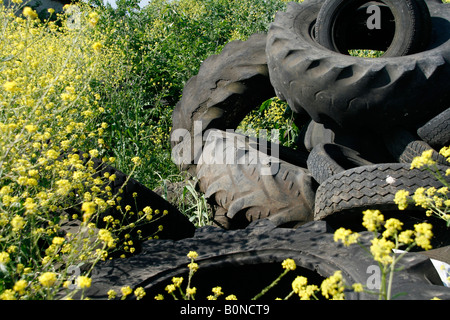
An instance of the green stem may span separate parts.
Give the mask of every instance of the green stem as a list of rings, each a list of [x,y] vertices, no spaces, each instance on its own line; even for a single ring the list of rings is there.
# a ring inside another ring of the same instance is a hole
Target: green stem
[[[283,273],[268,286],[265,288],[258,294],[254,297],[253,296],[252,300],[256,300],[258,299],[266,293],[272,288],[276,285],[277,285],[280,280],[289,272],[289,269],[286,269]]]

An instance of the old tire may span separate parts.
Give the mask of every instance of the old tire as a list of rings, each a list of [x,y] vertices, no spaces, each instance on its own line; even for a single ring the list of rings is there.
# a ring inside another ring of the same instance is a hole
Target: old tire
[[[370,1],[366,0],[326,0],[320,9],[315,26],[315,40],[329,50],[345,54],[352,49],[372,49],[385,51],[383,57],[390,57],[403,56],[419,52],[425,49],[429,42],[431,34],[431,21],[430,14],[424,0],[405,0],[401,1],[393,0]],[[358,13],[360,7],[369,3],[378,7],[380,14],[380,24],[379,29],[367,27],[367,20],[369,16],[366,12]],[[370,46],[370,40],[376,43],[375,47]],[[384,41],[385,47],[381,46]]]
[[[328,143],[330,144],[319,144],[315,146],[309,155],[307,162],[309,171],[315,180],[320,184],[322,183],[330,177],[341,172],[355,167],[367,165],[372,165],[373,163],[362,157],[359,152],[341,145]]]
[[[397,206],[394,202],[394,197],[397,191],[404,190],[409,191],[412,195],[418,187],[434,187],[439,188],[443,186],[429,171],[416,169],[410,170],[410,164],[392,163],[386,164],[378,164],[358,167],[344,171],[331,177],[319,186],[316,193],[315,206],[315,214],[314,219],[318,220],[342,213],[359,214],[364,210],[369,209],[378,209],[382,211],[389,211],[398,210]],[[444,177],[446,168],[441,166],[439,168]],[[413,209],[416,208],[420,211],[419,207],[409,206]]]
[[[353,149],[361,154],[362,157],[374,163],[393,162],[393,159],[386,148],[383,140],[377,135],[370,132],[359,132],[357,133],[345,130],[336,129],[332,130],[319,123],[310,120],[302,137],[305,149],[310,153],[316,145],[323,144],[338,144]]]
[[[447,161],[445,157],[440,154],[429,145],[429,144],[422,140],[414,134],[406,130],[399,128],[388,132],[384,137],[385,143],[392,156],[396,159],[395,160],[401,163],[411,163],[415,157],[421,156],[423,152],[428,150],[432,150],[432,160],[441,165],[448,166],[450,165]]]
[[[450,6],[434,0],[427,1],[432,20],[432,39],[427,50],[411,55],[399,57],[382,57],[375,59],[367,59],[343,55],[327,49],[316,42],[312,35],[316,18],[324,0],[308,0],[302,3],[289,3],[285,12],[278,12],[269,29],[266,47],[270,77],[272,83],[278,96],[286,100],[293,111],[299,112],[306,111],[314,121],[321,123],[332,129],[336,127],[356,131],[370,130],[382,132],[400,122],[408,128],[417,128],[417,125],[443,111],[450,104],[450,93],[447,83],[450,73]]]
[[[186,284],[188,276],[187,264],[191,261],[185,256],[192,250],[198,253],[197,261],[199,268],[193,277],[191,285],[197,288],[196,300],[204,300],[214,286],[220,286],[225,295],[235,294],[239,300],[248,301],[282,272],[281,263],[284,259],[291,258],[296,262],[297,268],[289,273],[278,285],[260,299],[273,301],[277,297],[283,298],[292,290],[291,282],[298,275],[306,276],[309,284],[320,284],[323,279],[332,275],[340,269],[344,280],[349,287],[354,283],[369,284],[374,261],[363,248],[357,245],[347,247],[333,241],[333,231],[325,221],[310,222],[296,229],[277,228],[269,220],[265,219],[253,223],[245,230],[227,231],[209,226],[198,229],[194,237],[177,241],[149,241],[145,243],[141,254],[125,259],[117,259],[98,263],[93,271],[91,287],[85,290],[85,296],[95,300],[106,299],[108,290],[119,292],[123,286],[130,286],[133,290],[142,286],[147,293],[144,299],[153,300],[157,294],[164,294],[168,298],[164,288],[172,282],[172,277],[184,277],[183,288]],[[393,295],[404,292],[398,299],[407,299],[412,300],[437,298],[450,299],[450,290],[443,285],[429,258],[417,253],[410,253],[400,260],[393,282]],[[362,292],[357,293],[347,289],[344,293],[347,300],[367,300],[378,299],[377,295]],[[364,246],[370,246],[371,233],[363,232],[360,239]],[[136,298],[130,294],[129,299]]]
[[[417,130],[417,134],[426,142],[431,146],[437,149],[439,149],[450,144],[450,107],[444,111],[431,119]]]
[[[216,223],[227,229],[245,228],[250,222],[268,217],[277,225],[296,225],[313,220],[315,191],[316,185],[307,169],[287,162],[279,158],[279,145],[271,144],[270,157],[267,151],[261,152],[263,145],[243,135],[211,129],[197,168],[196,174],[199,180],[200,189],[216,208],[214,219]]]
[[[265,50],[266,34],[254,34],[246,41],[235,40],[225,46],[220,54],[211,56],[203,62],[197,75],[189,79],[184,88],[181,100],[177,103],[172,116],[173,123],[171,136],[172,152],[173,161],[183,170],[194,169],[200,156],[205,132],[209,129],[235,129],[246,115],[252,110],[266,100],[275,96],[274,90],[270,83]]]

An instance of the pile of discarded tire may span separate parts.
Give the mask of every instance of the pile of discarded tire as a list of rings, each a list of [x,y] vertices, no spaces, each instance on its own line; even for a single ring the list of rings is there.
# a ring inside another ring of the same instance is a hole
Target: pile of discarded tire
[[[363,233],[362,239],[369,244],[369,234],[362,229],[362,210],[379,208],[385,216],[399,217],[407,227],[425,219],[437,224],[434,256],[450,264],[448,228],[442,222],[426,216],[419,206],[400,213],[394,201],[395,192],[402,189],[412,193],[419,187],[443,186],[427,171],[410,170],[411,160],[426,150],[434,150],[433,157],[444,174],[450,164],[436,151],[450,143],[450,6],[438,0],[306,0],[300,3],[289,3],[286,10],[278,13],[266,34],[254,34],[246,41],[233,41],[226,45],[220,54],[211,56],[203,62],[198,73],[186,83],[182,96],[173,113],[172,154],[175,162],[198,178],[198,187],[210,201],[216,225],[197,229],[194,236],[179,240],[158,240],[144,243],[139,254],[127,259],[116,259],[99,265],[89,295],[94,298],[104,298],[108,289],[127,285],[145,288],[151,299],[163,290],[173,276],[187,275],[187,251],[194,250],[199,253],[198,263],[203,273],[196,275],[199,287],[214,286],[218,273],[224,277],[223,286],[235,284],[228,292],[239,289],[238,298],[249,298],[260,289],[244,281],[260,285],[284,258],[293,258],[299,267],[298,272],[308,272],[318,281],[341,269],[347,283],[367,283],[369,266],[375,264],[359,246],[345,247],[332,241],[334,229],[344,226]],[[265,101],[275,96],[285,101],[296,115],[297,126],[302,129],[296,150],[277,145],[275,156],[273,144],[233,132],[246,115]],[[427,255],[420,253],[408,253],[394,283],[394,292],[406,292],[402,299],[450,298],[450,289],[444,287]],[[380,58],[361,58],[348,55],[350,49],[371,49],[385,52]],[[373,295],[346,291],[346,299],[378,299]],[[379,27],[368,28],[370,12],[379,13]],[[233,161],[216,162],[218,156],[231,155]]]

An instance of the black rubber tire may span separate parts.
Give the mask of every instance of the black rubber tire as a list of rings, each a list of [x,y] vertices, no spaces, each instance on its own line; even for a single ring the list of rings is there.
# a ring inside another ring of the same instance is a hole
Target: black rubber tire
[[[415,157],[421,156],[423,152],[429,150],[433,150],[431,159],[440,165],[449,166],[450,164],[445,157],[441,155],[435,150],[427,143],[415,135],[408,131],[400,128],[390,131],[384,138],[387,148],[395,159],[397,161],[401,163],[411,163]]]
[[[172,277],[184,277],[183,287],[184,289],[188,278],[187,264],[191,261],[185,256],[192,250],[198,253],[197,263],[199,268],[192,278],[191,286],[197,287],[196,301],[203,301],[214,286],[221,286],[224,296],[235,294],[238,300],[248,301],[270,283],[282,272],[281,262],[289,257],[296,262],[297,268],[289,273],[279,284],[264,295],[260,300],[273,300],[277,297],[285,297],[292,289],[291,284],[297,275],[307,276],[309,284],[320,284],[322,280],[340,269],[346,285],[350,286],[354,283],[368,284],[371,273],[368,268],[377,265],[364,248],[357,245],[345,246],[332,240],[334,232],[325,221],[310,222],[296,229],[276,228],[274,224],[265,219],[253,223],[243,230],[227,231],[209,226],[198,229],[194,237],[177,241],[149,241],[145,243],[141,254],[125,259],[117,259],[98,263],[93,271],[91,287],[85,290],[85,296],[94,300],[107,299],[107,292],[112,289],[119,293],[122,286],[130,286],[133,290],[142,286],[146,292],[144,299],[153,300],[156,295],[163,294],[167,299],[172,300],[165,291],[165,287],[172,282]],[[450,299],[450,291],[442,283],[430,260],[419,253],[409,253],[400,260],[392,285],[392,295],[405,292],[396,299],[414,300],[434,298]],[[349,290],[344,290],[346,300],[371,300],[378,299],[377,295]],[[372,233],[362,232],[360,240],[364,246],[369,247]],[[136,299],[131,294],[127,299]]]
[[[437,149],[437,150],[445,146],[450,146],[450,107],[444,111],[431,119],[417,130],[418,136],[431,146]]]
[[[377,1],[363,0],[326,0],[322,6],[315,25],[315,38],[317,42],[330,50],[349,55],[348,51],[352,49],[375,49],[385,51],[383,57],[390,57],[403,56],[419,52],[425,49],[429,42],[431,34],[431,21],[430,14],[424,0],[381,0]],[[381,27],[377,33],[377,29],[371,30],[366,26],[367,14],[358,15],[358,8],[369,3],[377,6],[380,10]],[[383,42],[383,38],[390,38],[386,47],[380,49],[379,45],[372,47],[368,41],[369,47],[359,47],[361,42],[360,38],[373,40],[374,37],[377,43]],[[355,38],[355,27],[362,30],[357,30]]]
[[[245,136],[217,130],[211,130],[198,165],[196,174],[199,180],[200,191],[202,191],[216,209],[214,219],[217,224],[227,229],[245,228],[250,222],[268,217],[277,225],[296,225],[313,220],[315,192],[316,185],[307,169],[285,162],[274,155],[268,156],[266,152],[261,152],[261,145]],[[227,161],[222,154],[234,155],[236,157],[231,161]]]
[[[311,35],[317,15],[324,1],[320,0],[307,0],[302,3],[289,3],[285,12],[278,12],[269,29],[266,48],[270,77],[278,97],[287,101],[293,112],[307,112],[315,122],[324,124],[330,129],[339,128],[358,131],[367,130],[381,132],[400,123],[408,129],[417,128],[419,124],[441,112],[450,105],[450,91],[447,86],[450,75],[450,5],[433,0],[428,0],[427,4],[432,18],[432,39],[426,51],[407,56],[370,59],[347,56],[328,50],[316,42]]]
[[[341,172],[355,167],[367,165],[372,165],[373,163],[362,157],[359,152],[341,145],[335,144],[317,144],[311,152],[307,160],[308,168],[311,174],[316,181],[321,184],[330,177]]]
[[[383,140],[381,140],[379,134],[374,134],[371,132],[361,131],[355,132],[349,132],[335,128],[334,130],[327,128],[323,125],[314,121],[310,121],[302,137],[304,144],[304,149],[310,152],[319,144],[338,144],[353,149],[361,154],[362,157],[374,163],[378,163],[395,162],[386,147]]]
[[[266,100],[275,96],[274,90],[270,83],[265,50],[266,34],[254,34],[246,41],[235,40],[225,46],[220,54],[211,56],[203,62],[197,75],[189,79],[184,88],[181,100],[177,103],[172,116],[173,123],[171,138],[173,160],[182,170],[195,169],[195,165],[201,153],[201,146],[203,142],[204,134],[208,129],[235,129],[247,114]],[[193,128],[197,120],[200,125],[197,133]],[[179,133],[186,133],[186,137],[180,139]],[[186,150],[191,150],[191,155],[182,154]],[[195,138],[199,141],[198,146],[194,145]]]
[[[418,187],[434,187],[439,188],[443,185],[428,171],[415,169],[410,171],[410,164],[392,163],[388,164],[379,164],[367,166],[362,166],[344,171],[331,177],[321,184],[317,190],[315,202],[315,220],[324,219],[331,215],[338,214],[343,212],[361,214],[362,211],[368,209],[377,209],[383,211],[394,211],[399,209],[394,202],[394,197],[397,191],[402,190],[409,191],[412,195]],[[439,168],[444,177],[446,168],[441,166]],[[410,206],[413,209],[421,210],[421,208]]]

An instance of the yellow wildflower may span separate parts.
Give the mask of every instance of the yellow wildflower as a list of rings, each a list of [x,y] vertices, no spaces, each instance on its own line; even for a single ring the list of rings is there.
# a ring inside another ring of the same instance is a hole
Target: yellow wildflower
[[[56,273],[50,272],[45,272],[38,278],[39,282],[45,287],[50,287],[56,282],[57,278],[57,277]]]
[[[384,217],[379,210],[366,210],[364,211],[363,212],[364,216],[363,217],[363,226],[367,228],[368,231],[376,231],[380,225],[384,222]]]
[[[23,279],[20,280],[16,281],[16,282],[13,287],[13,290],[17,292],[22,295],[22,293],[23,295],[27,286],[27,281]]]
[[[145,290],[143,289],[145,288],[139,287],[135,289],[134,294],[135,295],[137,300],[139,300],[143,298],[146,294]]]
[[[282,263],[282,265],[283,269],[290,270],[292,271],[296,269],[296,264],[294,260],[292,259],[285,259]]]
[[[345,297],[343,292],[345,288],[344,285],[341,271],[336,271],[333,275],[329,277],[322,282],[321,287],[322,295],[326,297],[327,299],[338,300],[344,300]]]
[[[391,255],[392,251],[395,247],[395,244],[391,241],[384,239],[386,238],[382,238],[380,239],[376,238],[371,241],[372,245],[371,244],[370,250],[374,258],[374,260],[379,262],[385,265],[389,264],[393,262],[393,259]]]
[[[398,205],[399,210],[405,210],[408,206],[408,200],[409,192],[405,190],[399,190],[395,195],[394,199],[394,203]]]
[[[417,157],[414,158],[411,164],[411,169],[417,168],[419,169],[425,166],[433,166],[435,163],[434,159],[433,161],[432,158],[433,150],[427,150],[423,152],[421,156]]]
[[[8,81],[3,84],[4,91],[11,92],[11,93],[19,91],[18,90],[18,85],[16,81]]]
[[[190,251],[187,256],[188,258],[192,259],[196,259],[198,257],[198,253],[194,251]],[[145,208],[144,209],[145,211]]]
[[[89,288],[91,285],[91,279],[89,277],[85,276],[78,276],[76,281],[78,288],[82,289],[87,288]]]
[[[357,241],[360,235],[358,233],[354,233],[350,230],[349,230],[342,227],[338,229],[337,229],[334,234],[334,241],[337,242],[341,240],[345,246],[349,246],[350,244],[357,243]]]
[[[16,215],[15,215],[11,221],[10,223],[12,227],[12,231],[16,232],[23,229],[26,223],[26,222],[23,217]]]
[[[27,6],[23,10],[23,15],[28,18],[32,19],[36,19],[38,16],[36,12],[37,11],[35,11],[31,8]]]

